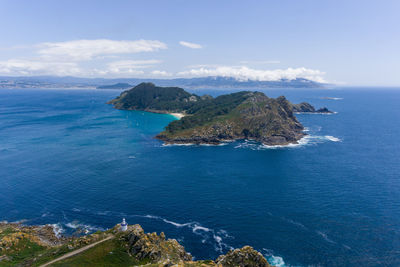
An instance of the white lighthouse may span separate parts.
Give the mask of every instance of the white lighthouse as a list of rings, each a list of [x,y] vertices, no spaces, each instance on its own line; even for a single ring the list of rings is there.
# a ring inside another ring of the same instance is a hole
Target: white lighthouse
[[[124,217],[123,220],[121,224],[119,225],[121,226],[120,229],[122,231],[126,231],[127,229],[128,224],[127,223]]]

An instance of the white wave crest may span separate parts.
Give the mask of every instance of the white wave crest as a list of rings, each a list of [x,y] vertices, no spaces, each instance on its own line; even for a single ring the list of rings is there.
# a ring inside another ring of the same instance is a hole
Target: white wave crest
[[[214,147],[223,146],[229,145],[228,144],[233,141],[225,141],[225,140],[218,144],[202,144],[188,143],[184,143],[168,144],[162,144],[163,147],[180,146],[210,146]]]
[[[64,231],[64,230],[60,223],[56,223],[58,224],[50,224],[50,225],[53,229],[53,231],[56,237],[59,238],[61,237],[61,235]]]
[[[327,135],[326,137],[325,135],[325,138],[331,141],[336,142],[341,142],[341,139],[340,139],[336,137]]]
[[[226,231],[221,229],[217,231],[213,229],[202,226],[200,223],[196,222],[179,223],[163,218],[159,216],[150,215],[140,216],[142,217],[152,219],[160,220],[166,223],[173,225],[178,228],[186,227],[191,229],[192,233],[198,235],[202,237],[201,242],[205,243],[211,240],[214,240],[213,244],[216,251],[222,253],[224,249],[234,249],[230,246],[223,242],[224,238],[232,238]],[[139,216],[138,214],[134,216]]]
[[[192,143],[177,144],[164,144],[166,143],[162,144],[163,147],[178,146],[193,146],[196,144]]]
[[[210,229],[205,227],[203,227],[199,225],[195,224],[193,228],[193,232],[202,231],[206,232],[210,232]]]
[[[72,222],[66,223],[65,226],[71,229],[82,229],[85,234],[91,233],[92,232],[99,231],[99,230],[103,231],[106,230],[100,227],[96,227],[91,225],[85,224],[80,223],[76,221],[74,221]]]
[[[297,226],[304,229],[307,229],[307,227],[306,227],[301,223],[293,220],[289,218],[282,217],[282,219],[288,222],[289,223]]]
[[[321,99],[332,100],[342,100],[345,98],[337,97],[321,97]]]
[[[343,247],[349,250],[351,250],[351,247],[347,245],[343,244]]]
[[[321,231],[316,231],[317,234],[321,236],[324,240],[330,243],[331,243],[335,244],[336,242],[330,239],[327,234]]]
[[[278,267],[284,267],[286,266],[284,261],[282,257],[277,256],[273,256],[273,255],[269,257],[268,258],[268,262],[272,265]]]
[[[282,257],[273,255],[274,253],[274,251],[270,249],[263,248],[264,254],[264,255],[269,263],[270,264],[277,267],[285,267],[287,266],[284,261]]]
[[[324,136],[306,135],[295,143],[296,144],[278,145],[268,145],[262,144],[258,142],[250,140],[239,141],[239,144],[234,147],[235,148],[242,148],[254,150],[276,149],[280,149],[297,148],[302,147],[308,145],[313,145],[321,143],[328,141],[337,142],[341,142],[341,139],[333,136],[328,136],[330,135]]]

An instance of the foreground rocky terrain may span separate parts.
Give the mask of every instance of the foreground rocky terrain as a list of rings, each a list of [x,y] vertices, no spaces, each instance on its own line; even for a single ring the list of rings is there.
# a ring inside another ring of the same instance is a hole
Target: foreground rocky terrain
[[[120,231],[120,226],[118,225],[106,231],[78,237],[57,237],[51,225],[37,226],[25,226],[14,223],[0,223],[0,266],[128,266],[170,266],[237,267],[266,267],[270,266],[264,256],[249,246],[229,251],[226,255],[221,255],[215,260],[204,260],[194,261],[190,253],[186,252],[184,247],[174,239],[167,239],[164,234],[145,233],[140,225],[129,225],[127,231]]]
[[[307,103],[303,103],[295,105],[291,103],[283,96],[276,98],[270,98],[261,92],[244,91],[220,96],[214,98],[208,95],[198,96],[187,92],[181,88],[175,87],[158,87],[151,83],[143,83],[123,93],[118,97],[108,102],[118,109],[133,110],[141,110],[160,113],[182,113],[186,115],[181,119],[172,122],[156,137],[168,144],[217,144],[242,139],[254,140],[267,145],[284,145],[295,143],[304,136],[303,127],[294,115],[294,112],[325,113],[331,113],[328,109],[324,108],[317,110],[311,105]]]

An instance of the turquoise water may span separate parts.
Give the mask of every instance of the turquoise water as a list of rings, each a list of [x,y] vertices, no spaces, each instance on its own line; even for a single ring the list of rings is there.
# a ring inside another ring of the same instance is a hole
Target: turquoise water
[[[277,90],[265,91],[270,96],[286,95],[293,102],[307,101],[318,107],[325,106],[339,113],[332,115],[296,115],[308,130],[309,136],[300,146],[270,149],[255,143],[242,141],[220,146],[165,146],[153,137],[175,118],[169,115],[116,110],[104,103],[121,92],[102,90],[39,90],[0,90],[0,220],[14,221],[23,220],[27,224],[54,224],[56,230],[69,234],[80,228],[90,231],[111,227],[126,217],[128,223],[140,223],[146,231],[164,231],[167,236],[178,239],[197,259],[214,258],[232,248],[250,245],[262,252],[270,261],[280,265],[365,266],[396,266],[400,265],[400,115],[400,91],[383,89],[369,90],[350,89],[321,91],[315,90]],[[341,99],[331,100],[321,97],[335,97]],[[210,91],[215,95],[222,91]]]

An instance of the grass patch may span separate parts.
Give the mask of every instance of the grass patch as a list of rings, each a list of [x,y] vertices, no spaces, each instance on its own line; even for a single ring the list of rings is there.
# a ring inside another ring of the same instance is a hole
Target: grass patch
[[[16,230],[10,227],[8,227],[4,229],[0,229],[1,233],[0,231],[0,239],[3,238],[3,237],[16,232]]]
[[[52,266],[105,266],[129,266],[136,265],[145,264],[148,262],[139,262],[129,255],[125,246],[119,241],[115,239],[111,239],[113,240],[108,240],[98,245],[70,258],[64,260],[53,264]]]
[[[10,248],[11,249],[4,254],[7,255],[9,259],[8,261],[0,262],[0,266],[15,266],[22,263],[27,263],[27,266],[30,266],[29,262],[32,261],[35,257],[37,255],[41,252],[45,250],[46,250],[46,248],[35,243],[29,240],[29,239],[24,238],[20,240],[19,241],[19,242]]]

